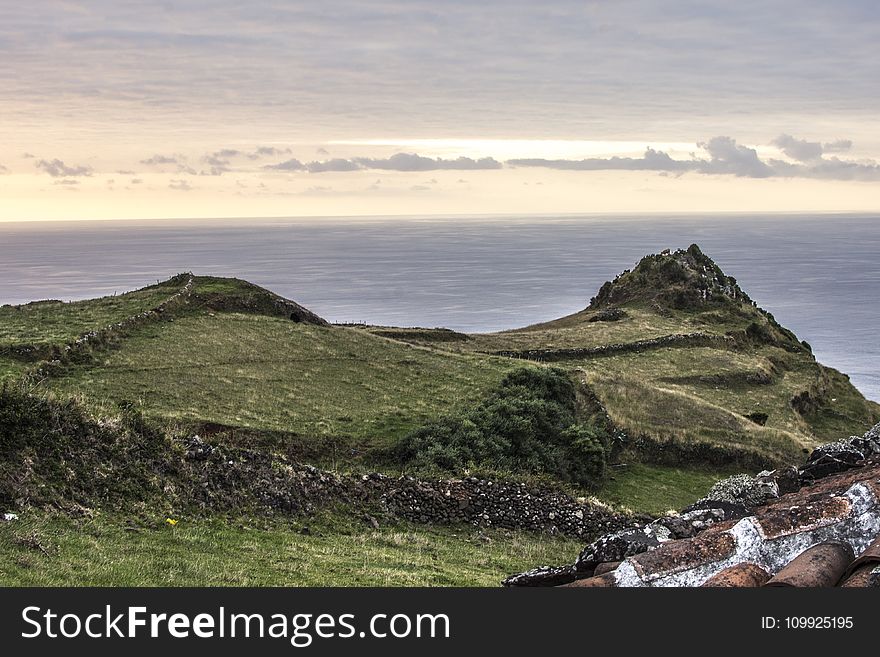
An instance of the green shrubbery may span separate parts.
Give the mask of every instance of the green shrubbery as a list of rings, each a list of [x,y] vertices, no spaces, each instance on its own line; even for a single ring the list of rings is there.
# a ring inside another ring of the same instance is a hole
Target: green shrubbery
[[[593,484],[603,477],[609,440],[604,428],[577,423],[575,386],[564,370],[553,368],[545,369],[523,368],[510,373],[483,402],[466,412],[441,418],[408,434],[391,450],[397,460],[416,469],[456,472],[475,467],[553,475],[562,480],[585,485]]]
[[[168,443],[162,433],[146,424],[140,414],[132,408],[124,408],[120,418],[112,421],[99,422],[90,417],[75,400],[57,400],[29,393],[17,386],[4,384],[0,389],[0,508],[58,504],[63,501],[91,505],[102,501],[118,505],[124,501],[143,500],[163,494],[156,473],[168,469]]]

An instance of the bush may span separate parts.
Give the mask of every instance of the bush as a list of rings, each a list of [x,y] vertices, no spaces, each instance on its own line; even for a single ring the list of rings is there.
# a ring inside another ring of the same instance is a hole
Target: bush
[[[393,448],[392,455],[397,461],[418,469],[458,472],[475,467],[549,474],[563,480],[585,485],[595,483],[604,473],[608,438],[603,428],[576,424],[576,402],[575,387],[565,371],[555,368],[546,369],[524,368],[510,373],[503,379],[498,388],[476,407],[460,415],[451,415],[430,423],[408,434]]]
[[[569,470],[569,479],[578,482],[594,482],[600,480],[604,477],[606,465],[607,439],[607,434],[592,427],[581,425],[574,425],[564,430],[564,437],[570,446],[571,457],[567,462]]]
[[[0,389],[0,507],[59,504],[63,500],[89,505],[100,501],[118,503],[123,500],[142,500],[161,494],[156,472],[166,469],[168,444],[162,433],[150,427],[134,409],[125,409],[119,421],[96,422],[73,400],[57,400],[29,393],[15,386],[3,385]]]

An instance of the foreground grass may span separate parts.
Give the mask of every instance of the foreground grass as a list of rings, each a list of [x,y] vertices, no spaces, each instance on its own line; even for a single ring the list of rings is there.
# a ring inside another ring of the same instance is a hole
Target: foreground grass
[[[526,532],[482,530],[469,526],[453,527],[429,527],[400,523],[378,528],[335,516],[296,521],[265,519],[182,519],[173,527],[160,520],[132,522],[121,516],[99,514],[95,518],[75,520],[67,516],[28,511],[17,521],[0,523],[0,585],[19,586],[497,586],[506,575],[541,564],[571,563],[583,545],[575,540]]]
[[[637,463],[632,463],[620,468],[614,468],[596,495],[604,502],[636,511],[653,515],[661,515],[670,510],[680,510],[704,496],[715,482],[737,472],[734,468],[728,471],[683,468]]]

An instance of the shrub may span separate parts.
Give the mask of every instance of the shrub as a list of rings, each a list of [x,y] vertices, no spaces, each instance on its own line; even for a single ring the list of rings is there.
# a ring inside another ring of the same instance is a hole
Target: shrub
[[[101,501],[118,503],[122,500],[141,500],[162,494],[156,475],[159,470],[167,469],[165,463],[168,444],[162,433],[150,427],[134,409],[125,409],[119,422],[99,422],[90,417],[75,400],[56,400],[29,393],[15,386],[4,385],[0,390],[0,507],[56,504],[63,500],[89,505]]]
[[[478,467],[549,474],[563,480],[585,485],[595,483],[604,473],[608,440],[603,428],[576,424],[576,398],[574,385],[564,370],[554,368],[546,369],[524,368],[510,373],[484,401],[463,414],[447,416],[423,426],[404,437],[391,451],[395,459],[416,469],[458,472],[470,467]]]

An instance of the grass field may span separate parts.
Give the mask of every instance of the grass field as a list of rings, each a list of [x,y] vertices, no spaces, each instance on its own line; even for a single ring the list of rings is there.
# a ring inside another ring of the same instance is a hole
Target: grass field
[[[183,281],[175,278],[156,285],[119,295],[96,299],[64,303],[59,301],[44,301],[15,306],[5,305],[0,307],[0,347],[7,345],[42,345],[63,344],[76,338],[87,331],[99,329],[158,306],[182,287]]]
[[[671,510],[679,510],[691,504],[703,496],[715,482],[738,471],[734,467],[729,470],[676,467],[636,463],[613,468],[602,487],[596,494],[600,499],[617,507],[635,510],[653,515],[661,515]]]
[[[611,344],[623,344],[675,334],[696,333],[723,335],[728,331],[742,328],[744,324],[741,318],[727,318],[729,321],[719,322],[716,315],[687,312],[660,314],[650,309],[635,305],[626,309],[624,318],[614,322],[590,321],[597,313],[593,312],[580,313],[555,321],[524,328],[494,333],[469,335],[467,340],[447,343],[447,348],[458,350],[487,352],[541,349],[592,348]]]
[[[376,529],[335,514],[297,521],[258,518],[180,520],[173,528],[161,518],[134,521],[111,514],[97,514],[94,518],[76,519],[64,515],[30,511],[14,522],[0,523],[0,586],[479,586],[498,586],[501,579],[529,564],[572,563],[582,546],[580,541],[525,532],[482,530],[470,526],[452,527],[428,527],[400,523]]]
[[[369,440],[377,444],[390,442],[435,416],[472,401],[519,364],[512,361],[480,355],[442,354],[381,338],[356,329],[298,324],[281,318],[235,313],[211,313],[200,311],[184,315],[171,322],[160,322],[136,329],[119,348],[104,353],[98,362],[69,369],[66,376],[48,382],[56,392],[82,394],[88,402],[105,411],[114,410],[118,401],[127,400],[140,404],[148,415],[179,420],[209,422],[252,429],[279,430],[317,438],[332,436]]]

